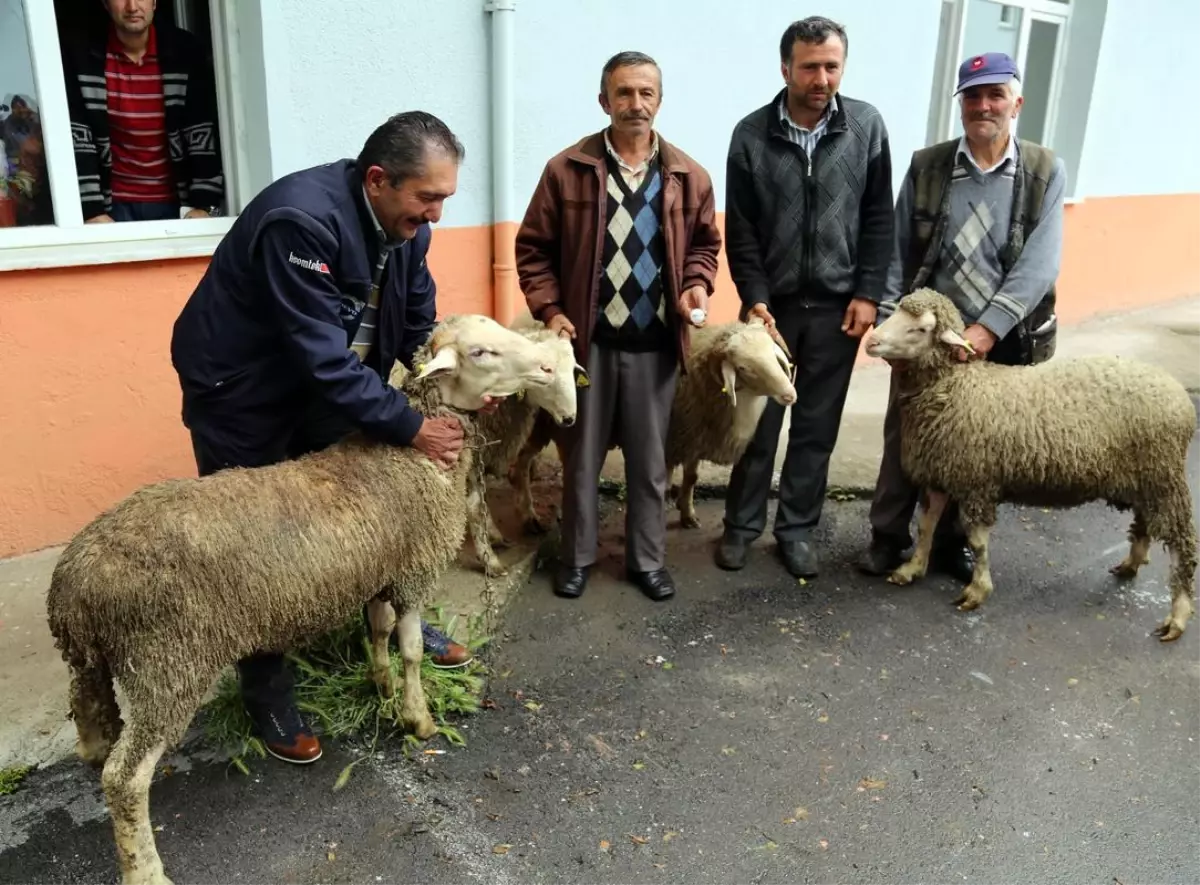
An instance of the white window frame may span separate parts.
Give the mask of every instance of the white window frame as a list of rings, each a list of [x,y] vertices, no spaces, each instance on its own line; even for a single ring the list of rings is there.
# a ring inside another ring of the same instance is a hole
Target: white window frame
[[[53,3],[48,0],[24,0],[24,10],[36,95],[42,127],[55,225],[0,228],[0,271],[32,269],[210,256],[251,195],[246,189],[248,162],[244,146],[232,133],[247,133],[243,107],[234,85],[239,79],[232,0],[210,0],[218,111],[229,216],[220,218],[83,224],[57,24]]]
[[[1049,91],[1044,140],[1048,144],[1052,142],[1062,84],[1062,71],[1067,55],[1071,4],[1048,0],[984,0],[997,5],[1018,7],[1022,9],[1020,29],[1017,40],[1018,54],[1014,60],[1020,70],[1024,70],[1031,26],[1034,19],[1059,25],[1052,77]],[[946,65],[942,107],[939,116],[939,127],[945,140],[955,137],[960,118],[954,112],[955,99],[953,92],[957,74],[957,65],[961,63],[968,15],[968,0],[946,0],[955,6],[954,23],[955,31],[950,43],[955,48],[954,59]],[[1074,0],[1081,3],[1087,0]]]

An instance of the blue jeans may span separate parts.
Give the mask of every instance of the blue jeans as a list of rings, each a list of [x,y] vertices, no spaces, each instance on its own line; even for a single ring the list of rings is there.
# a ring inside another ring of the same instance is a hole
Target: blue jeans
[[[155,220],[176,220],[180,218],[180,204],[173,202],[114,202],[112,210],[109,214],[114,222],[121,222]]]

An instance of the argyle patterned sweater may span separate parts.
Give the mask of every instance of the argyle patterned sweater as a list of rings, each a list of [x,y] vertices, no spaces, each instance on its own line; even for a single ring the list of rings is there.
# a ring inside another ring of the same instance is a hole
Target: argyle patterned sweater
[[[654,351],[671,346],[672,340],[667,322],[662,270],[665,258],[665,244],[661,219],[663,191],[661,165],[657,157],[651,164],[637,190],[630,189],[614,160],[608,156],[606,227],[601,263],[601,273],[598,312],[592,339],[601,346],[626,351]]]

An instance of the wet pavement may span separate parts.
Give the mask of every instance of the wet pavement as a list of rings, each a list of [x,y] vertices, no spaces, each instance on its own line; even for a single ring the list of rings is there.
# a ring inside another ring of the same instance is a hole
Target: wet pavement
[[[991,551],[996,591],[980,610],[965,615],[950,605],[958,586],[937,575],[904,589],[858,575],[850,565],[867,540],[866,501],[829,502],[822,534],[823,573],[804,585],[787,576],[763,542],[742,573],[723,573],[710,564],[721,504],[702,502],[700,531],[672,530],[671,562],[681,588],[675,600],[655,605],[619,580],[619,513],[607,519],[605,559],[582,600],[553,598],[540,571],[513,604],[486,659],[495,673],[487,690],[496,707],[464,720],[467,747],[408,760],[394,745],[356,768],[344,790],[331,789],[353,750],[329,745],[319,764],[304,769],[259,760],[248,777],[192,748],[165,760],[174,770],[156,780],[150,804],[160,851],[174,882],[685,883],[810,881],[1111,883],[1200,881],[1200,618],[1172,645],[1149,635],[1168,611],[1167,558],[1159,545],[1137,581],[1121,586],[1106,570],[1124,555],[1127,517],[1096,505],[1067,513],[1003,508]],[[94,772],[71,759],[32,774],[18,794],[0,800],[0,882],[110,882],[118,880],[110,829]],[[1196,446],[1189,462],[1194,490],[1198,475]]]

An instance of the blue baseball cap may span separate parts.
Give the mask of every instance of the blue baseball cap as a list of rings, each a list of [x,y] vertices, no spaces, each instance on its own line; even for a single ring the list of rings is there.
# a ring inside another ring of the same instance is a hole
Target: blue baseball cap
[[[1015,62],[1009,55],[999,52],[990,52],[968,58],[959,67],[956,95],[968,88],[979,85],[1005,83],[1014,78],[1020,80],[1020,74]]]

